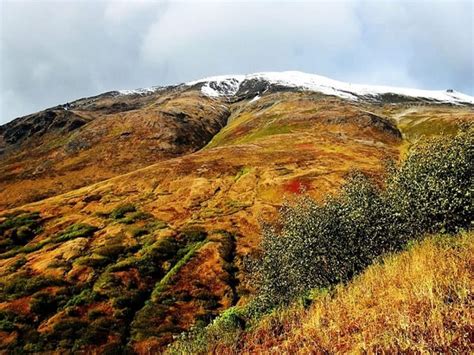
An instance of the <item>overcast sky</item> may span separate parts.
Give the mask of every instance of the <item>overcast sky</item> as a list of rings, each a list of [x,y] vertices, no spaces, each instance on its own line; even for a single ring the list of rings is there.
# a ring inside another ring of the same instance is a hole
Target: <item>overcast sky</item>
[[[98,1],[76,0],[48,1],[35,0],[23,1],[1,0],[0,85],[0,125],[20,116],[75,99],[117,89],[127,89],[184,82],[212,75],[269,71],[297,70],[323,75],[340,80],[358,83],[403,86],[430,89],[454,89],[474,96],[474,37],[473,1],[440,0],[418,1],[289,1]]]

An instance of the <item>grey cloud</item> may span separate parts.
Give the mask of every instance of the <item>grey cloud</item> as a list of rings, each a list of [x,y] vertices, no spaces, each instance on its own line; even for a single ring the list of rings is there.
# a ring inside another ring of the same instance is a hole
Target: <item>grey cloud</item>
[[[236,2],[164,1],[19,1],[5,0],[1,2],[0,124],[15,117],[78,98],[109,90],[177,83],[212,75],[262,71],[301,70],[352,82],[440,89],[451,87],[470,94],[474,94],[473,63],[473,32],[472,1],[307,1],[303,2],[281,1]]]

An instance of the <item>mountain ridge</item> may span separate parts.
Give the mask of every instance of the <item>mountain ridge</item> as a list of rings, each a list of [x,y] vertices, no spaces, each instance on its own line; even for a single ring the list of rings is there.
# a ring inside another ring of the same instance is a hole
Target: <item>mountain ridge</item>
[[[165,90],[184,88],[191,89],[196,86],[201,89],[202,94],[209,97],[234,96],[238,93],[241,86],[246,81],[262,81],[271,84],[289,88],[318,92],[328,95],[334,95],[351,100],[364,99],[375,99],[379,96],[392,94],[406,97],[426,99],[433,103],[445,103],[474,105],[474,97],[452,89],[438,90],[419,89],[399,87],[384,85],[369,85],[346,82],[335,80],[325,76],[297,71],[287,71],[273,72],[269,71],[246,74],[227,74],[207,77],[191,81],[168,85],[162,85],[133,89],[125,89],[113,90],[77,99],[35,112],[58,108],[67,110],[76,105],[87,101],[91,102],[104,97],[130,96],[135,95],[147,96]],[[29,115],[17,117],[10,121],[0,125],[0,128],[15,120]],[[263,91],[269,87],[264,87]]]
[[[441,90],[431,90],[407,88],[390,86],[357,84],[335,80],[321,75],[313,74],[297,71],[283,71],[281,72],[261,72],[242,75],[243,74],[212,76],[184,83],[177,85],[192,86],[202,83],[201,92],[205,95],[210,97],[225,96],[234,96],[240,91],[241,85],[248,81],[254,80],[268,82],[266,83],[292,88],[318,92],[329,95],[333,95],[352,100],[356,100],[361,97],[366,98],[373,98],[377,96],[391,94],[416,98],[423,98],[444,103],[467,104],[474,104],[474,97],[451,89]],[[125,95],[132,94],[148,93],[158,89],[161,87],[152,87],[143,89],[131,90],[119,90],[118,92]]]

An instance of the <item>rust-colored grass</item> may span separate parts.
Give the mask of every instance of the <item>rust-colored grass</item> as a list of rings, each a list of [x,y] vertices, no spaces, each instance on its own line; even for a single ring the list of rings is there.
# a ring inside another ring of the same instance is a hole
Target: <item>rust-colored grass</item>
[[[289,309],[278,311],[266,317],[252,330],[241,336],[236,345],[218,347],[218,353],[338,353],[388,353],[403,352],[424,353],[428,352],[459,353],[472,353],[474,349],[474,300],[473,296],[474,286],[474,233],[467,233],[457,237],[430,237],[400,254],[387,257],[380,262],[370,267],[361,275],[346,286],[339,286],[333,291],[317,295],[312,305],[306,310],[301,306],[294,306]]]

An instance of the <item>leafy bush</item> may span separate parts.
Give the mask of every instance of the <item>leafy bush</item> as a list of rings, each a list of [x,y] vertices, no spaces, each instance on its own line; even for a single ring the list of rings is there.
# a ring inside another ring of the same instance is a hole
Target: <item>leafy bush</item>
[[[60,321],[54,325],[52,333],[48,334],[48,339],[51,342],[68,340],[68,344],[63,344],[63,347],[71,347],[73,344],[72,340],[79,338],[80,336],[88,326],[87,322],[78,319],[72,318],[68,318]],[[61,341],[60,344],[61,347]]]
[[[135,212],[129,213],[128,215],[120,219],[120,223],[129,224],[131,224],[138,221],[148,220],[153,218],[152,214],[141,211],[137,211]]]
[[[47,315],[55,311],[56,311],[57,307],[58,301],[57,297],[45,292],[39,292],[33,296],[30,302],[30,308],[31,312],[41,316]]]
[[[6,218],[0,225],[0,234],[4,234],[7,231],[13,229],[21,227],[30,227],[34,229],[38,227],[41,221],[40,217],[39,212],[33,212],[17,211],[17,212],[4,215]]]
[[[0,223],[0,254],[12,248],[19,246],[24,245],[39,233],[41,229],[42,220],[38,212],[33,212],[17,211],[17,212],[4,215],[6,219]]]
[[[106,342],[108,334],[113,330],[115,326],[113,320],[103,317],[101,317],[94,320],[90,323],[88,325],[81,334],[81,337],[75,341],[73,351],[76,352],[84,346],[102,344]]]
[[[188,228],[190,229],[185,229],[181,231],[181,235],[187,243],[191,243],[198,242],[205,240],[207,236],[207,232],[203,229],[201,228]]]
[[[11,274],[12,273],[16,271],[22,267],[23,265],[27,263],[27,259],[23,256],[22,256],[18,258],[9,266],[8,270]]]
[[[353,173],[339,195],[330,197],[324,204],[319,204],[305,196],[294,204],[287,204],[281,208],[279,223],[263,225],[262,257],[256,266],[259,289],[259,301],[263,307],[270,307],[276,304],[284,303],[313,288],[324,287],[348,280],[367,266],[382,254],[399,250],[412,238],[417,238],[426,233],[451,233],[472,227],[474,212],[472,197],[474,193],[472,172],[474,168],[474,129],[469,126],[450,139],[441,137],[418,142],[411,150],[406,160],[398,167],[391,167],[383,189],[361,173]]]
[[[230,344],[235,342],[239,335],[245,327],[248,316],[247,311],[242,308],[234,306],[226,310],[217,318],[213,320],[210,324],[205,327],[196,324],[189,332],[181,334],[168,350],[169,354],[202,354],[210,352],[213,344]]]
[[[94,249],[94,253],[98,254],[98,255],[110,258],[115,258],[124,253],[127,247],[121,244],[111,244],[109,245],[105,245]]]
[[[69,299],[67,303],[65,304],[65,308],[78,306],[83,305],[88,305],[100,299],[100,296],[95,292],[88,288],[83,290],[78,294]]]
[[[39,276],[32,276],[26,273],[19,275],[15,275],[7,281],[0,283],[0,300],[8,300],[16,299],[23,296],[30,295],[37,291],[50,286],[59,286],[64,284],[66,282],[64,280],[56,279],[55,278],[38,275]]]
[[[95,309],[94,309],[88,312],[88,319],[92,321],[96,320],[105,316],[105,313],[103,311]]]
[[[100,255],[93,253],[93,254],[89,256],[85,256],[77,258],[74,262],[74,264],[79,265],[89,266],[96,269],[106,265],[113,261],[110,258]]]
[[[127,213],[136,212],[136,208],[133,204],[129,203],[125,204],[124,204],[117,207],[110,213],[110,217],[113,219],[120,219],[124,217]]]
[[[98,228],[97,227],[82,223],[78,223],[80,224],[75,224],[70,226],[64,231],[54,237],[53,238],[53,242],[63,242],[72,239],[82,237],[91,237]]]

